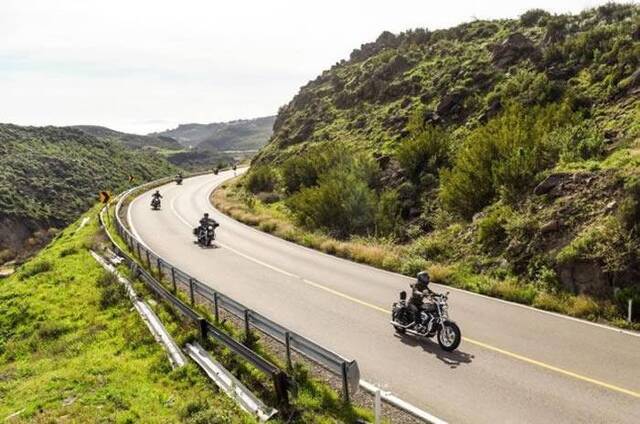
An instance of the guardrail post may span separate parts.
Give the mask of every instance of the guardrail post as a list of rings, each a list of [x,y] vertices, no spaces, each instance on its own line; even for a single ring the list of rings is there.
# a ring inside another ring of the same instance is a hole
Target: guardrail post
[[[145,249],[147,265],[147,267],[151,272],[150,257],[150,251]]]
[[[632,321],[632,319],[633,299],[629,299],[628,302],[628,322],[631,323]]]
[[[214,311],[215,323],[218,324],[219,324],[219,306],[218,293],[216,292],[215,291],[213,295],[214,307]]]
[[[189,278],[189,286],[190,300],[192,307],[195,303],[194,292],[194,289],[193,278]]]
[[[161,260],[158,256],[157,261],[158,277],[158,281],[161,282],[162,282],[162,273]]]
[[[343,401],[349,404],[350,400],[348,383],[347,370],[347,362],[343,360],[342,365],[342,374],[343,396]]]
[[[375,393],[375,402],[374,406],[375,416],[375,424],[380,424],[381,418],[381,393],[380,389],[377,389]]]
[[[252,343],[251,337],[250,326],[250,310],[245,308],[244,315],[245,339],[245,340],[244,344],[248,346]]]
[[[142,261],[141,250],[140,252],[140,247],[139,243],[136,243],[136,247],[137,255],[140,261],[141,259]]]
[[[287,408],[289,405],[288,393],[287,389],[288,383],[287,375],[283,372],[273,373],[274,387],[278,404],[282,407]]]
[[[291,354],[290,337],[291,339],[290,332],[286,331],[288,332],[285,332],[285,343],[286,351],[287,371],[291,371],[293,367],[292,365]]]
[[[172,265],[171,270],[171,276],[173,289],[173,293],[175,294],[177,293],[177,289],[175,271],[175,269]]]
[[[198,319],[198,324],[200,335],[201,342],[203,346],[206,346],[207,336],[207,326],[208,324],[206,320],[207,319],[201,318]]]

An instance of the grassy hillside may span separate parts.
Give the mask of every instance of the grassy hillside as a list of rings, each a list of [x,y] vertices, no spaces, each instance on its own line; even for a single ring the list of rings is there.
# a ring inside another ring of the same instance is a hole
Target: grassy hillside
[[[115,142],[98,139],[76,129],[49,127],[23,127],[7,124],[0,124],[0,263],[42,245],[55,231],[51,228],[62,228],[74,220],[95,201],[100,190],[110,190],[116,193],[129,185],[128,176],[133,175],[136,183],[176,172],[175,168],[158,156],[130,149]]]
[[[86,216],[92,218],[81,228],[81,219],[59,234],[56,240],[26,264],[12,277],[0,281],[0,418],[7,423],[36,422],[146,422],[150,423],[253,422],[224,395],[216,391],[194,364],[173,372],[163,350],[155,341],[118,284],[93,260],[87,249],[95,244],[98,227],[95,208]]]
[[[84,125],[79,125],[71,127],[102,140],[119,142],[131,148],[154,148],[178,150],[182,147],[176,140],[168,136],[158,135],[141,135],[124,133],[100,126]]]
[[[385,32],[374,42],[366,44],[306,85],[277,115],[273,136],[253,161],[252,169],[240,186],[227,191],[230,209],[241,208],[256,225],[315,247],[409,274],[428,267],[440,281],[569,314],[575,303],[570,296],[583,295],[588,299],[573,315],[611,318],[622,313],[627,298],[635,296],[640,304],[640,79],[640,6],[610,4],[575,15],[553,15],[534,9],[513,20],[475,21],[444,30],[417,29],[396,35]]]
[[[222,123],[200,124],[183,124],[174,129],[152,135],[172,137],[177,140],[184,146],[197,147],[202,150],[227,151],[236,151],[257,150],[265,145],[272,133],[272,129],[275,117],[271,116],[259,118],[233,121]]]

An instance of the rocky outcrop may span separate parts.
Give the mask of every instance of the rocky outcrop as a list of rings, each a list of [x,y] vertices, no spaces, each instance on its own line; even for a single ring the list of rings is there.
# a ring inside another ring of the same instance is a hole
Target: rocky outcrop
[[[514,33],[509,36],[501,43],[491,47],[492,56],[492,60],[495,65],[500,68],[505,68],[515,64],[521,60],[527,58],[531,59],[535,61],[540,58],[541,54],[532,41],[520,33]]]

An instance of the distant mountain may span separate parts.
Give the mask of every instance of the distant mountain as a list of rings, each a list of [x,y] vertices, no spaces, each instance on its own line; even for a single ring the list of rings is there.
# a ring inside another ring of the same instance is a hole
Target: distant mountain
[[[151,147],[176,150],[183,148],[176,140],[168,136],[160,135],[141,135],[125,133],[100,126],[88,125],[77,125],[70,128],[78,129],[87,134],[102,140],[120,142],[128,147],[137,148],[147,148]]]
[[[185,147],[197,147],[203,150],[232,151],[241,151],[258,150],[266,144],[271,135],[275,116],[268,116],[259,118],[238,120],[221,123],[199,124],[193,123],[180,125],[174,129],[162,132],[150,134],[151,137],[170,137],[176,140]]]
[[[134,176],[133,184],[173,174],[178,170],[159,155],[148,151],[128,148],[123,143],[94,137],[79,129],[66,127],[25,127],[9,124],[0,124],[0,263],[33,251],[48,241],[55,232],[52,228],[63,228],[75,219],[97,200],[99,190],[109,190],[116,193],[131,185],[129,175]]]

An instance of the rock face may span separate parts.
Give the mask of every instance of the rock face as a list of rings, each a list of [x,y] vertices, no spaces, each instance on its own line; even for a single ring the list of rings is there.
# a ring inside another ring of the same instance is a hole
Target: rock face
[[[520,33],[514,33],[509,36],[501,43],[492,47],[492,59],[494,64],[500,68],[505,68],[518,62],[523,59],[528,58],[536,60],[540,57],[540,53],[532,41]]]
[[[558,270],[560,280],[566,289],[575,293],[601,296],[605,296],[609,295],[612,288],[609,279],[598,264],[591,262],[574,262],[567,264],[561,265]]]
[[[552,190],[557,189],[566,181],[572,177],[572,174],[568,173],[557,173],[549,176],[534,188],[534,194],[539,195],[549,194]]]

